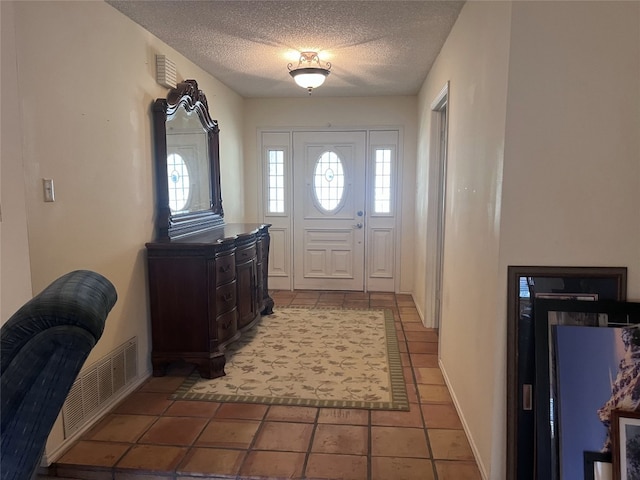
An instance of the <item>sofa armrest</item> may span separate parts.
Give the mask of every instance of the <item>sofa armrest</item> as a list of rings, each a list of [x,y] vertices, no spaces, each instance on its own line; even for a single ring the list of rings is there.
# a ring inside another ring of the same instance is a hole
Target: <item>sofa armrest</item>
[[[17,311],[0,329],[0,433],[1,437],[0,454],[0,468],[3,480],[18,480],[31,478],[38,464],[51,429],[84,362],[102,334],[107,316],[117,299],[116,290],[109,280],[95,272],[80,270],[66,274],[55,281]]]

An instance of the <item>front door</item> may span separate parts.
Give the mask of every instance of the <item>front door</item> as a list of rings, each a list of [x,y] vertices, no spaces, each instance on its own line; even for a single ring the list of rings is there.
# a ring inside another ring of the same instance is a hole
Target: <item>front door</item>
[[[366,132],[361,131],[345,132],[293,132],[294,214],[294,289],[353,290],[364,291],[365,219],[365,180]]]

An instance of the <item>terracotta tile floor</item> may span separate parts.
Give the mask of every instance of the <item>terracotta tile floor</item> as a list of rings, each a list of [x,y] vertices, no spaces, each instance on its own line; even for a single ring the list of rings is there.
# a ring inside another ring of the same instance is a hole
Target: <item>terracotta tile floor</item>
[[[476,480],[481,478],[468,442],[437,363],[437,331],[423,328],[411,296],[385,293],[356,293],[275,291],[272,295],[277,306],[300,305],[389,308],[394,312],[411,406],[409,412],[278,406],[169,400],[169,396],[181,383],[192,368],[176,367],[166,376],[151,378],[120,404],[77,442],[51,467],[50,476],[88,480],[215,479],[454,480]]]

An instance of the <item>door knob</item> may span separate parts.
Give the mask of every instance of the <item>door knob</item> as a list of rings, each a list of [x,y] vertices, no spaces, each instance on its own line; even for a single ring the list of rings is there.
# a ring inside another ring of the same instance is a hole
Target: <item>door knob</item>
[[[360,211],[357,211],[357,216],[358,216],[362,217],[364,213],[362,210],[358,210]]]
[[[359,229],[363,228],[363,224],[361,223],[357,223],[352,226]]]

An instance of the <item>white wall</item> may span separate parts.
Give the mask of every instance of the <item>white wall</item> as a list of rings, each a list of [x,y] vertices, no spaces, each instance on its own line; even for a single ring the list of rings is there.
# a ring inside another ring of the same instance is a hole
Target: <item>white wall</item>
[[[507,266],[512,265],[628,266],[628,299],[640,301],[640,2],[514,2],[509,67],[505,153],[498,302],[506,298]],[[492,479],[504,478],[504,416],[506,395],[504,351],[500,349],[495,361],[496,379]],[[503,336],[506,329],[506,308],[500,304],[495,330]]]
[[[421,91],[417,173],[415,296],[426,312],[426,279],[420,272],[429,268],[425,245],[431,225],[429,197],[429,104],[447,80],[451,80],[450,95],[449,166],[445,246],[444,299],[440,349],[441,363],[485,478],[504,480],[506,443],[506,281],[508,265],[628,266],[628,298],[640,301],[640,29],[640,2],[467,2]]]
[[[505,264],[629,266],[629,296],[640,298],[640,2],[515,2],[513,11],[508,106],[503,223],[501,256]]]
[[[2,100],[0,104],[1,111],[0,156],[1,160],[0,175],[1,202],[0,233],[0,325],[6,321],[14,312],[32,296],[28,244],[25,197],[24,170],[22,160],[21,126],[19,106],[14,23],[14,10],[12,2],[0,2],[1,36],[0,40],[1,50],[0,58],[2,62],[0,83]]]
[[[109,316],[103,336],[87,361],[100,358],[131,337],[138,336],[139,373],[150,371],[150,336],[144,244],[154,237],[154,182],[151,115],[151,105],[156,98],[166,96],[167,90],[155,82],[155,53],[165,54],[176,62],[179,79],[195,78],[207,96],[212,116],[221,122],[221,160],[224,207],[230,221],[243,219],[242,98],[104,2],[55,2],[17,2],[13,3],[16,38],[14,56],[17,60],[18,89],[11,113],[13,118],[21,120],[18,133],[23,150],[23,171],[31,277],[35,294],[57,277],[74,269],[85,268],[100,272],[113,282],[119,294],[118,302]],[[42,177],[51,178],[55,181],[56,203],[43,203]],[[59,423],[50,437],[47,452],[55,451],[62,442],[62,431]],[[24,258],[20,242],[14,241],[3,247],[3,259],[15,252]],[[3,122],[2,133],[16,131]],[[5,113],[5,92],[3,83],[3,120]],[[19,207],[14,207],[10,213],[20,214]],[[18,174],[14,180],[19,184],[22,180]],[[3,1],[3,40],[5,24]]]
[[[492,389],[495,379],[493,352],[504,339],[497,338],[493,328],[499,307],[496,303],[498,284],[499,229],[503,158],[511,4],[504,2],[468,2],[463,8],[420,93],[420,119],[417,173],[416,242],[417,247],[414,294],[418,303],[425,298],[427,272],[434,265],[426,263],[427,233],[434,225],[434,212],[429,204],[429,175],[431,171],[429,138],[431,115],[430,104],[449,80],[449,139],[446,205],[442,311],[440,329],[440,362],[483,473],[487,474],[491,464],[493,398]],[[430,307],[422,303],[422,312],[430,311]]]
[[[246,203],[247,221],[262,221],[262,213],[258,211],[259,193],[261,189],[260,169],[261,161],[257,145],[258,129],[269,127],[334,129],[338,130],[342,127],[402,127],[404,135],[402,146],[403,175],[400,179],[401,208],[400,267],[400,292],[410,292],[413,287],[413,224],[415,193],[413,188],[414,182],[416,131],[416,97],[407,96],[336,98],[325,98],[309,97],[301,90],[301,98],[258,99],[254,98],[245,99],[245,119],[244,138],[246,165],[245,175],[246,181]],[[292,81],[292,88],[296,87]]]

